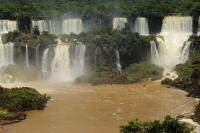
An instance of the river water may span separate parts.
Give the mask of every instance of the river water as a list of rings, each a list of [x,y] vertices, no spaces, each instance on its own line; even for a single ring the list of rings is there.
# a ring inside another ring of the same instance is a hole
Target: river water
[[[8,133],[115,133],[119,132],[119,125],[126,124],[129,120],[138,118],[141,120],[146,120],[163,119],[165,115],[169,115],[175,116],[179,114],[189,114],[193,112],[194,108],[197,103],[193,98],[186,97],[186,93],[182,91],[162,86],[159,81],[154,82],[149,82],[125,85],[102,85],[94,86],[87,84],[80,85],[69,83],[56,84],[44,82],[19,83],[17,84],[8,84],[2,85],[7,87],[22,86],[30,86],[35,88],[42,93],[46,93],[52,97],[52,99],[48,104],[46,109],[42,111],[32,111],[27,113],[28,115],[27,119],[19,123],[13,124],[5,127]]]

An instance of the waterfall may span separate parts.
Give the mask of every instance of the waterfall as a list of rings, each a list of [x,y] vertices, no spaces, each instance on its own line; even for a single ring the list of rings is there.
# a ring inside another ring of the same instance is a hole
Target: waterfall
[[[58,82],[68,81],[72,81],[77,77],[83,74],[84,73],[85,61],[84,59],[85,55],[85,45],[81,44],[70,45],[61,43],[59,40],[58,43],[54,48],[50,50],[50,48],[45,49],[42,56],[42,72],[43,76],[49,76],[50,78],[50,80]],[[53,58],[51,60],[50,55],[50,51],[53,50],[54,52]]]
[[[51,64],[51,79],[55,81],[69,81],[73,80],[73,75],[71,73],[70,66],[69,49],[69,45],[57,45],[54,50],[55,51],[55,55]]]
[[[63,32],[61,33],[66,34],[70,34],[72,33],[76,34],[80,34],[82,31],[82,20],[77,18],[73,18],[71,19],[67,19],[63,20],[62,29]]]
[[[32,21],[33,27],[36,26],[37,26],[40,32],[44,31],[48,31],[49,33],[49,28],[48,24],[46,20],[40,20],[36,21]]]
[[[2,20],[0,20],[0,67],[9,65],[10,64],[14,64],[14,44],[10,42],[5,44],[3,44],[2,39],[2,35],[9,32],[9,31],[13,31],[17,29],[17,25],[16,21]]]
[[[72,65],[72,69],[73,73],[75,76],[79,76],[83,74],[84,72],[84,64],[85,66],[84,62],[85,64],[84,58],[85,60],[84,56],[85,58],[85,45],[81,44],[75,44],[77,45],[73,45],[73,49],[72,54],[73,52]]]
[[[151,61],[154,65],[156,62],[155,61],[159,60],[159,52],[155,41],[153,40],[150,41],[151,47]]]
[[[36,62],[35,61],[37,68],[39,65],[39,47],[38,45],[35,49],[35,60]]]
[[[116,62],[116,66],[118,71],[121,73],[121,68],[120,59],[120,55],[118,50],[115,50]]]
[[[2,35],[4,33],[8,33],[9,31],[13,31],[17,29],[17,22],[16,21],[4,20],[0,20],[0,34]]]
[[[153,55],[151,56],[154,57],[152,64],[153,63],[159,66],[164,68],[165,70],[170,71],[178,64],[183,63],[188,59],[189,55],[189,53],[190,43],[188,42],[187,41],[192,33],[192,17],[191,17],[170,16],[164,18],[161,33],[156,37],[159,47],[157,48],[152,45],[152,54],[155,54],[155,53],[160,57],[156,57]]]
[[[121,17],[115,17],[117,18],[113,18],[113,29],[123,29],[124,28],[126,23],[127,23],[127,18]]]
[[[136,18],[134,26],[134,32],[137,32],[141,35],[147,35],[145,36],[149,35],[149,31],[148,22],[146,18],[142,17],[137,17],[139,18]]]
[[[25,45],[26,49],[25,54],[25,64],[28,69],[29,67],[29,56],[28,45],[26,43],[26,47]]]
[[[200,18],[199,16],[198,27],[198,31],[197,35],[200,36]]]
[[[60,24],[61,26],[61,22],[57,20],[38,20],[36,21],[32,21],[33,27],[36,26],[38,26],[38,28],[40,32],[45,31],[46,31],[52,34],[56,34],[57,35],[61,33],[60,30],[61,32]]]
[[[45,49],[43,54],[42,57],[42,72],[43,76],[47,76],[49,72],[48,61],[49,48]]]

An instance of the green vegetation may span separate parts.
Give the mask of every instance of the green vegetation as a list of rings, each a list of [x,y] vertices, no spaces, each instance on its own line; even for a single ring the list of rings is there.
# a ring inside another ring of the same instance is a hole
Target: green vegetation
[[[188,61],[184,64],[177,65],[176,70],[179,76],[178,78],[174,80],[168,79],[163,80],[162,82],[163,84],[167,84],[171,86],[175,86],[176,87],[184,90],[188,92],[189,93],[188,95],[193,97],[200,98],[200,64],[200,57],[196,57],[189,61]],[[196,107],[193,117],[192,115],[192,119],[199,123],[200,123],[200,104]]]
[[[115,66],[115,50],[119,50],[121,60],[122,68],[127,68],[130,64],[135,63],[142,61],[146,61],[149,57],[150,53],[149,54],[150,48],[150,43],[149,43],[151,39],[154,39],[154,36],[148,36],[150,37],[142,36],[141,36],[137,33],[133,33],[130,29],[128,25],[122,30],[114,30],[113,31],[111,27],[100,27],[92,30],[86,33],[83,33],[79,35],[73,35],[69,36],[69,38],[73,38],[85,44],[89,47],[89,51],[87,51],[88,55],[96,55],[97,59],[95,64],[98,66],[104,66],[106,65],[111,66]],[[94,64],[94,61],[89,61],[89,64]],[[92,49],[93,46],[96,50]],[[71,40],[73,39],[68,39]]]
[[[0,108],[0,119],[5,119],[9,114],[9,112],[5,110],[1,110]]]
[[[71,12],[74,14],[80,14],[84,18],[98,17],[99,18],[106,18],[112,13],[114,13],[137,16],[164,16],[171,13],[174,13],[190,15],[196,15],[200,13],[200,2],[197,0],[178,0],[180,1],[174,0],[132,0],[97,0],[93,1],[89,0],[80,1],[80,0],[39,0],[28,0],[30,1],[22,0],[18,1],[18,0],[5,0],[1,2],[0,11],[4,13],[3,16],[17,17],[26,16],[33,16],[37,17],[46,16],[55,16],[62,13]]]
[[[18,122],[25,119],[26,117],[26,113],[25,115],[24,111],[37,110],[42,110],[45,108],[46,104],[50,97],[48,97],[45,95],[40,94],[39,92],[32,88],[26,87],[14,88],[8,89],[10,88],[4,88],[0,86],[0,125],[9,124],[13,123]]]
[[[21,45],[23,46],[27,44],[31,46],[44,45],[48,45],[57,43],[55,42],[56,36],[48,33],[49,32],[43,32],[40,34],[39,30],[38,32],[38,27],[34,27],[32,30],[32,33],[25,33],[17,31],[10,32],[8,33],[3,35],[2,39],[3,43],[11,42],[15,42],[17,45]]]
[[[193,60],[189,60],[184,64],[180,64],[176,66],[176,69],[175,69],[179,77],[178,78],[174,80],[168,79],[163,80],[162,83],[165,84],[171,85],[176,87],[181,88],[190,92],[192,92],[194,88],[198,88],[199,85],[198,84],[199,77],[198,76],[199,72],[198,72],[200,67],[199,66],[198,60],[196,64],[195,62],[200,58],[193,58]]]
[[[44,109],[47,102],[49,98],[45,95],[42,95],[38,92],[35,89],[26,87],[16,88],[9,89],[1,87],[0,90],[0,107],[4,109],[7,109],[8,111],[15,112],[27,111],[29,110]]]
[[[79,82],[87,82],[95,84],[116,83],[132,83],[145,81],[150,80],[157,80],[162,78],[162,69],[154,65],[146,63],[135,63],[137,64],[133,64],[126,68],[124,71],[120,72],[116,70],[117,69],[111,67],[101,66],[97,68],[92,72],[91,73],[91,74],[79,77],[76,81]]]
[[[170,117],[170,116],[166,116],[168,117],[165,117],[164,121],[155,120],[155,121],[146,122],[142,122],[137,120],[128,122],[128,124],[120,127],[120,133],[189,133],[193,130],[189,128],[188,128],[186,124],[185,123],[181,123],[176,119]]]
[[[128,80],[135,81],[135,82],[139,82],[151,79],[152,80],[157,80],[162,78],[162,71],[164,71],[160,68],[154,65],[146,63],[136,63],[138,64],[133,64],[129,66],[129,67],[125,69],[125,72],[127,76]]]
[[[197,57],[195,56],[200,56],[200,36],[191,36],[190,39],[191,43],[190,50],[190,58]]]

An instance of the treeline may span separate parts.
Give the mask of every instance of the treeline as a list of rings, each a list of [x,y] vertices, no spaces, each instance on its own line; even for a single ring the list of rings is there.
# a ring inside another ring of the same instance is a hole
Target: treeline
[[[68,12],[79,15],[83,18],[92,17],[106,17],[112,14],[117,14],[129,16],[158,16],[162,17],[171,14],[176,14],[187,15],[198,16],[200,13],[200,1],[198,0],[141,0],[4,0],[0,2],[0,11],[1,17],[13,17],[28,16],[37,17],[54,16]]]

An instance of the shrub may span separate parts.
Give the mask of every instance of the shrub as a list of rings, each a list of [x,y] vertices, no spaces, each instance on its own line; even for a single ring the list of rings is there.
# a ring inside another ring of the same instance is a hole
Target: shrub
[[[128,122],[128,123],[129,124],[120,126],[120,133],[189,133],[193,130],[190,128],[189,129],[185,123],[181,123],[176,119],[169,117],[171,116],[166,116],[164,120],[165,121],[158,121],[158,120],[147,122],[142,122],[137,120]]]
[[[137,82],[150,79],[155,80],[162,78],[162,69],[154,65],[146,63],[138,63],[130,65],[126,70],[125,68],[125,72],[128,78],[128,80],[136,81]]]
[[[41,95],[39,92],[32,88],[27,87],[15,88],[10,89],[4,88],[1,87],[1,91],[2,90],[0,94],[0,107],[4,109],[7,109],[8,111],[15,112],[25,111],[39,109],[37,110],[44,109],[47,102],[49,98],[45,95]]]

